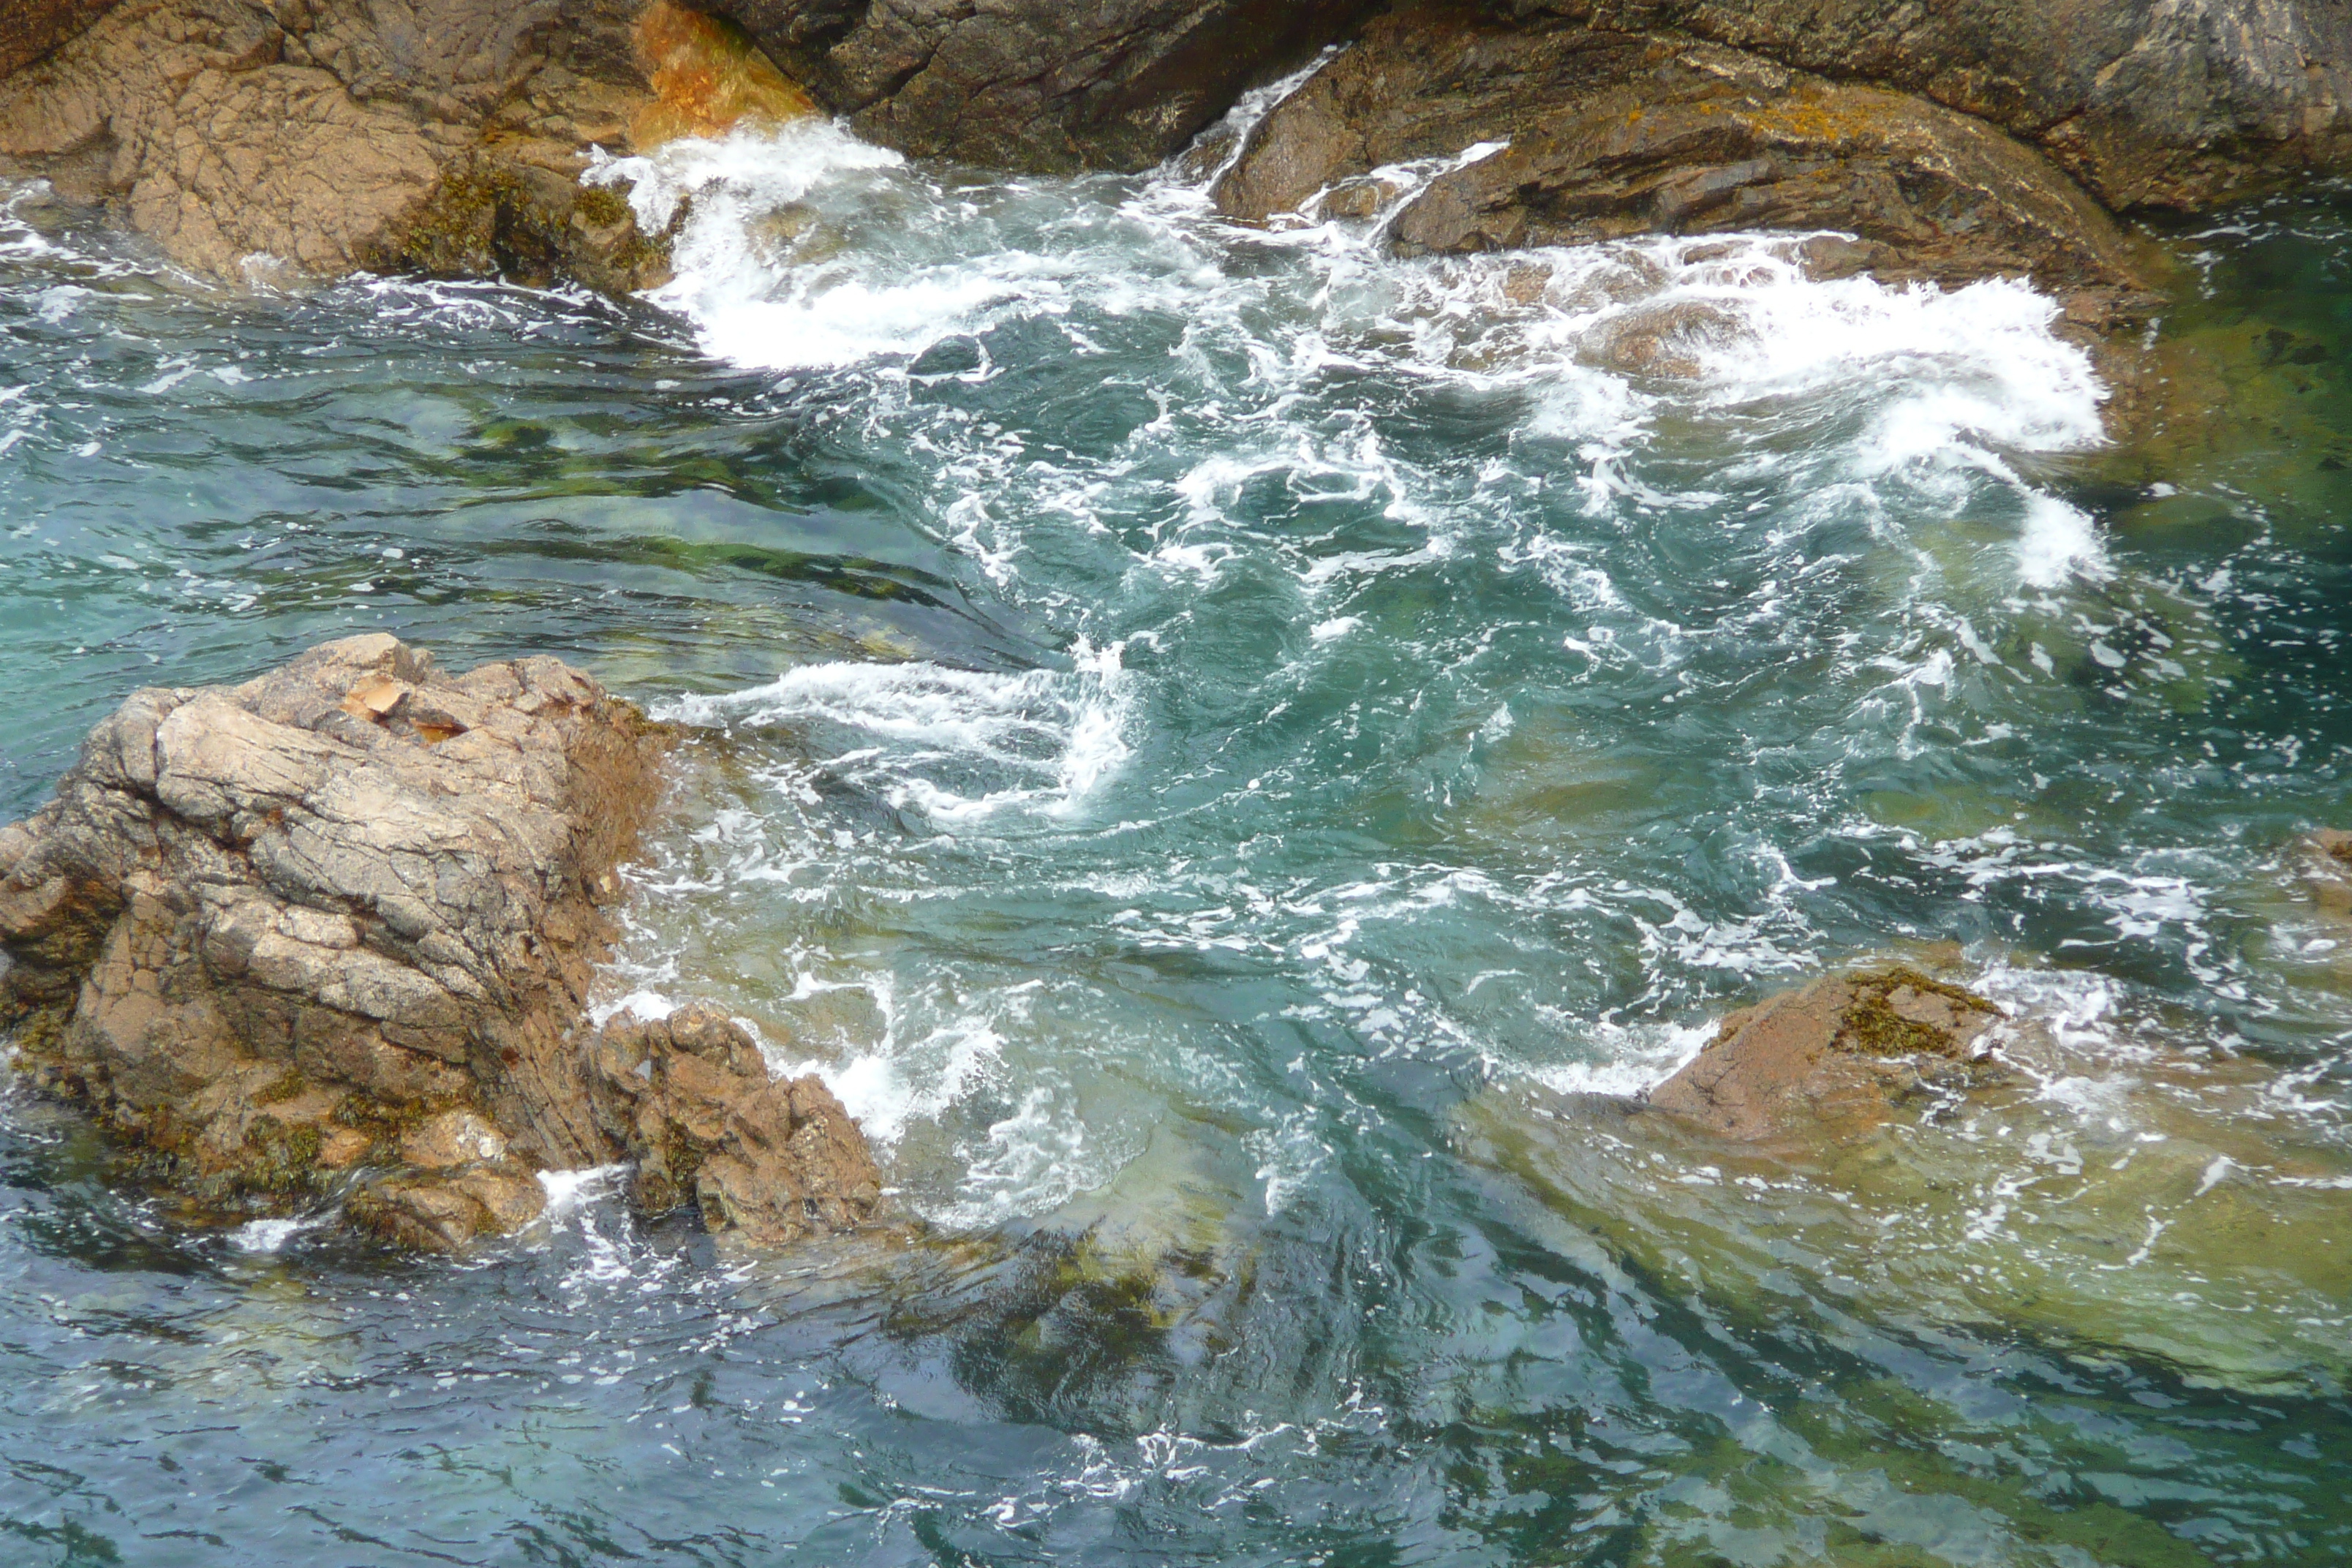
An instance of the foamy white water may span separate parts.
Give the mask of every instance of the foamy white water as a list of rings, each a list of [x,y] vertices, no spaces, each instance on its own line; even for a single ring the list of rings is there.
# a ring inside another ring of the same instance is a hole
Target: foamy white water
[[[1112,856],[1201,808],[1183,781],[1224,776],[1222,758],[1165,755],[1173,695],[1155,675],[1192,636],[1191,603],[1261,595],[1305,635],[1255,686],[1255,727],[1396,647],[1448,658],[1376,610],[1385,583],[1439,580],[1480,559],[1542,584],[1574,627],[1558,640],[1569,669],[1655,682],[1661,715],[1724,637],[1811,643],[1853,757],[1924,758],[1980,727],[1990,743],[2015,726],[1972,716],[1980,671],[2065,702],[2050,654],[2017,628],[2112,573],[2096,523],[2021,461],[2096,447],[2105,393],[2085,352],[2057,336],[2054,301],[2015,281],[1945,290],[1805,276],[1800,235],[1673,239],[1404,262],[1381,252],[1381,221],[1322,219],[1318,201],[1260,231],[1217,219],[1197,175],[972,183],[811,122],[610,163],[598,171],[657,226],[688,201],[675,281],[655,295],[709,352],[747,369],[815,378],[916,455],[932,531],[1002,595],[1070,637],[1063,668],[1006,670],[836,658],[663,710],[757,764],[646,885],[700,899],[782,900],[805,919],[765,992],[778,1070],[820,1070],[896,1158],[919,1206],[960,1226],[1047,1212],[1113,1177],[1164,1109],[1135,1082],[1126,1045],[1067,1036],[1088,1006],[1023,967],[917,962],[887,937],[836,942],[825,920],[897,929],[929,904],[1048,896],[1020,847],[1098,840]],[[1391,866],[1349,887],[1276,893],[1236,866],[1168,865],[1126,908],[1121,873],[1087,885],[1118,939],[1203,954],[1284,955],[1320,981],[1286,1016],[1345,1028],[1379,1053],[1466,1049],[1497,1073],[1578,1089],[1634,1094],[1674,1069],[1706,1035],[1706,1017],[1627,1022],[1538,1010],[1554,1038],[1486,1035],[1482,1002],[1444,1003],[1381,976],[1368,957],[1441,909],[1500,921],[1555,918],[1617,930],[1660,974],[1721,974],[1756,988],[1808,973],[1832,956],[1808,910],[1833,883],[1757,842],[1745,909],[1707,910],[1675,887]],[[1526,521],[1530,502],[1555,497],[1607,531],[1715,515],[1753,583],[1713,624],[1655,612],[1654,588],[1591,544]],[[740,939],[647,916],[617,978],[666,998],[714,982],[714,955]],[[1029,429],[981,412],[1046,363],[1100,376],[1105,431]],[[1427,406],[1516,409],[1507,445],[1462,461],[1405,441],[1377,402],[1398,387]],[[1236,1150],[1279,1210],[1320,1134],[1292,1122]],[[1848,562],[1869,562],[1869,635],[1807,622],[1814,581]],[[1323,781],[1306,756],[1233,773],[1216,810],[1313,793]],[[1471,757],[1549,744],[1504,706],[1477,724]],[[1402,199],[1454,160],[1384,171]],[[1382,520],[1377,542],[1322,525],[1341,514]],[[1068,595],[1074,574],[1121,586],[1092,602]],[[1902,840],[1879,824],[1839,827],[1857,844]],[[2146,926],[2157,941],[2196,928],[2194,913]],[[2127,896],[2084,873],[2093,902]],[[1507,968],[1486,995],[1528,984]]]

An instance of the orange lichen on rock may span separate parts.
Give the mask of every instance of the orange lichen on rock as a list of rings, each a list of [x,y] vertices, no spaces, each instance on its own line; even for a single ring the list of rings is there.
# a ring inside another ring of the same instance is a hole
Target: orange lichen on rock
[[[781,123],[816,114],[816,107],[804,91],[781,74],[739,26],[713,16],[656,0],[644,11],[637,26],[637,44],[648,64],[655,98],[638,112],[632,126],[632,140],[641,151],[683,136],[718,136],[742,123]]]

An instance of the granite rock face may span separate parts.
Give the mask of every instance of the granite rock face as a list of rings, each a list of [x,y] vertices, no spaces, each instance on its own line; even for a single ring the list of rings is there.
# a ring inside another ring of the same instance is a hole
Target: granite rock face
[[[1978,1057],[1983,1036],[2003,1016],[1992,1002],[1907,968],[1824,977],[1726,1017],[1712,1043],[1647,1097],[1649,1104],[1729,1139],[1756,1142],[1870,1126],[1885,1121],[1904,1100],[1918,1094],[1963,1090],[1989,1070]]]
[[[669,5],[626,0],[120,0],[83,31],[0,81],[0,174],[45,175],[69,199],[102,204],[184,266],[224,279],[274,282],[280,273],[332,277],[358,268],[545,282],[560,275],[616,291],[653,285],[667,277],[666,237],[640,234],[624,201],[579,184],[593,147],[626,153],[639,130],[660,123],[668,80],[693,88],[697,74],[673,60],[681,30]],[[702,50],[723,74],[767,79],[748,102],[806,104],[747,47],[713,36]]]
[[[212,1207],[266,1212],[344,1196],[352,1219],[394,1240],[443,1250],[527,1223],[546,1202],[536,1172],[637,1158],[675,1172],[688,1144],[699,1153],[716,1221],[771,1239],[855,1222],[870,1214],[879,1187],[855,1125],[816,1085],[770,1086],[756,1048],[736,1029],[723,1080],[703,1067],[697,1037],[654,1052],[640,1027],[599,1042],[582,1022],[593,966],[606,950],[620,866],[657,799],[665,735],[585,676],[550,658],[518,659],[453,678],[389,635],[331,643],[241,687],[142,690],[94,731],[49,805],[0,833],[0,1013],[36,1081],[84,1103],[149,1154],[153,1170]],[[614,1052],[658,1068],[627,1083],[635,1117],[612,1114]]]
[[[1148,168],[1175,153],[1252,87],[1308,59],[1317,49],[1349,34],[1378,0],[692,0],[743,26],[791,77],[866,138],[907,153],[1032,171]]]
[[[1406,199],[1386,226],[1392,249],[1409,255],[1594,242],[1647,234],[1841,230],[1857,237],[1812,258],[1818,270],[1957,284],[1993,275],[2022,276],[2066,297],[2077,318],[2099,323],[2132,316],[2152,303],[2129,245],[2109,216],[2047,158],[1990,125],[1919,97],[1823,79],[1688,37],[1500,20],[1471,8],[1428,5],[1386,16],[1261,122],[1215,189],[1221,211],[1252,222],[1351,196],[1385,166],[1451,159]]]

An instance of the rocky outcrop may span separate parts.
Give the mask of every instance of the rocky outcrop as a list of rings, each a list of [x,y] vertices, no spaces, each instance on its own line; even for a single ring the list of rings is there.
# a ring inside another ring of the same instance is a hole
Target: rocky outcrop
[[[2000,127],[2038,146],[2112,209],[2200,209],[2312,172],[2341,172],[2352,164],[2352,10],[2331,0],[1971,0],[1966,5],[1888,5],[1880,0],[1493,0],[1492,14],[1524,26],[1554,21],[1621,33],[1671,29],[1825,75],[1915,92]]]
[[[1504,23],[1471,8],[1428,5],[1386,16],[1266,117],[1218,184],[1215,199],[1227,215],[1260,222],[1317,204],[1375,207],[1412,188],[1376,171],[1427,160],[1449,160],[1387,220],[1391,247],[1406,255],[1582,243],[1647,234],[1685,235],[1761,229],[1846,231],[1859,242],[1822,247],[1816,269],[1955,284],[1994,275],[2023,276],[2066,297],[2076,319],[2102,323],[2133,317],[2152,302],[2129,244],[2105,212],[2044,157],[1990,125],[1923,99],[1793,71],[1762,58],[1672,35]]]
[[[704,1199],[714,1224],[770,1239],[864,1220],[879,1188],[854,1123],[813,1083],[772,1087],[750,1037],[720,1020],[667,1033],[628,1025],[609,1039],[583,1038],[586,989],[608,941],[617,870],[656,801],[665,735],[582,673],[544,657],[492,665],[453,678],[389,635],[331,643],[241,687],[142,690],[94,731],[49,805],[0,833],[0,1013],[37,1082],[87,1104],[146,1153],[154,1172],[212,1206],[272,1211],[343,1194],[352,1219],[397,1241],[444,1249],[526,1223],[545,1203],[536,1172],[635,1158]]]
[[[578,183],[594,147],[625,153],[647,134],[708,127],[714,105],[734,113],[798,113],[807,103],[736,35],[708,19],[629,0],[124,0],[44,59],[0,81],[0,172],[47,175],[68,198],[104,203],[181,264],[220,277],[334,276],[357,268],[548,280],[560,274],[614,291],[651,285],[667,276],[665,237],[639,234],[625,201]]]
[[[1377,7],[1376,0],[695,0],[699,6],[741,25],[787,73],[866,138],[907,153],[1038,172],[1147,168],[1177,152],[1249,89],[1308,58]]]
[[[873,1221],[882,1203],[881,1179],[864,1138],[835,1096],[815,1076],[772,1082],[763,1056],[744,1027],[712,1007],[690,1005],[656,1021],[617,1016],[597,1037],[587,1059],[598,1124],[634,1158],[633,1196],[647,1213],[663,1213],[692,1201],[710,1230],[761,1244],[785,1243],[816,1233],[852,1229]]]
[[[1881,1123],[1907,1098],[1969,1088],[1990,1071],[1979,1052],[1985,1033],[2002,1016],[1995,1004],[1905,966],[1824,978],[1726,1017],[1712,1043],[1648,1096],[1648,1104],[1730,1139],[1750,1142]]]

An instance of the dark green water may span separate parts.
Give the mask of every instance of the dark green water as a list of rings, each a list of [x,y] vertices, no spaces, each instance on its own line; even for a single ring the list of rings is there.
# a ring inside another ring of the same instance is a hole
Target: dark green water
[[[2180,391],[2159,437],[2101,450],[2095,379],[2022,289],[1928,297],[1801,280],[1765,240],[1438,266],[1386,262],[1360,232],[1232,233],[1174,181],[965,182],[807,130],[631,172],[697,192],[679,285],[656,303],[364,281],[299,297],[229,297],[183,280],[20,191],[0,233],[0,816],[35,805],[89,726],[138,684],[241,678],[324,636],[388,626],[451,662],[554,651],[692,728],[670,824],[649,848],[607,1000],[719,999],[842,1089],[931,1240],[750,1259],[629,1218],[601,1176],[570,1179],[550,1224],[463,1263],[387,1258],[320,1227],[192,1231],[106,1179],[106,1152],[70,1114],[19,1093],[0,1106],[0,1556],[29,1563],[1307,1563],[2329,1565],[2352,1560],[2352,941],[2291,874],[2299,833],[2349,825],[2352,205],[2318,195],[2171,239],[2190,287],[2158,343]],[[1809,1163],[1774,1163],[1597,1110],[1577,1092],[1654,1082],[1728,1009],[1831,963],[1924,952],[2010,1005],[2016,1083]],[[1605,342],[1643,310],[1697,301],[1713,325],[1675,380],[1608,371]]]

